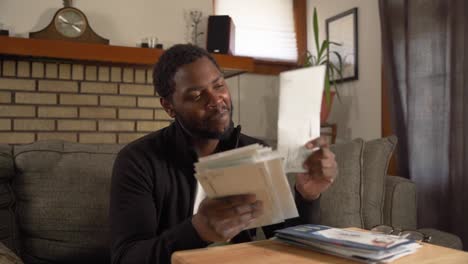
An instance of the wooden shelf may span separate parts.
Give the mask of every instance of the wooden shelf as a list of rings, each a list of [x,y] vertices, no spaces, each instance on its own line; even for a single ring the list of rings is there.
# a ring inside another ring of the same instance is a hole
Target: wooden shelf
[[[67,60],[86,61],[98,63],[123,64],[149,66],[153,65],[165,50],[157,49],[116,46],[97,44],[92,44],[58,40],[31,39],[0,36],[0,55],[22,56],[38,58],[59,59]],[[224,71],[227,78],[246,72],[254,72],[254,59],[247,57],[241,57],[217,54],[213,54],[215,58]]]

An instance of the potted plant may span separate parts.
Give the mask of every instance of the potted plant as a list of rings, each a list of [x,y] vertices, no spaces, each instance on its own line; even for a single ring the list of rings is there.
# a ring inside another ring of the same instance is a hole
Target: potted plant
[[[307,54],[303,67],[307,67],[325,65],[326,67],[325,83],[324,88],[324,96],[322,102],[321,123],[325,123],[329,115],[335,92],[341,102],[337,87],[337,82],[343,79],[342,72],[343,72],[342,57],[338,52],[334,51],[330,54],[328,50],[329,50],[330,45],[335,45],[340,46],[341,44],[324,39],[320,44],[319,35],[319,31],[317,11],[314,7],[313,22],[313,31],[315,39],[316,55],[312,54],[309,50]],[[338,63],[338,65],[333,64],[331,60],[331,56],[336,56]],[[334,85],[335,91],[331,91],[331,86]]]

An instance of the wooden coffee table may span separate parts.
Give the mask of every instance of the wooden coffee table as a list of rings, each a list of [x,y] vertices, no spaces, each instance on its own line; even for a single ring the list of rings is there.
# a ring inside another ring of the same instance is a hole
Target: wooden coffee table
[[[353,261],[320,253],[305,249],[285,244],[278,241],[266,240],[253,242],[223,246],[175,252],[172,256],[172,264],[203,264],[222,263],[226,264],[233,263],[250,263],[254,264],[273,263],[293,263],[297,264],[308,263],[356,263]],[[468,253],[466,252],[424,243],[424,244],[415,254],[403,257],[391,263],[400,264],[411,264],[418,263],[427,264],[431,263],[435,264],[468,263]]]

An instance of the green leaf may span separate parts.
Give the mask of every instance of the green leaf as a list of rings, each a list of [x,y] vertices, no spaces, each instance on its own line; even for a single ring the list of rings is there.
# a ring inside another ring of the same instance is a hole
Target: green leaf
[[[330,71],[331,69],[332,75],[332,80],[333,86],[335,89],[336,94],[339,101],[341,102],[341,100],[339,94],[338,83],[336,79],[335,73],[339,72],[335,65],[331,64]]]
[[[312,66],[311,58],[312,60],[312,53],[311,55],[310,51],[307,50],[306,55],[306,59],[304,63],[304,67],[307,67]]]
[[[318,54],[318,60],[320,61],[324,52],[328,49],[329,45],[327,40],[324,40],[322,43],[322,45],[320,50]]]
[[[340,79],[343,79],[342,72],[343,74],[343,61],[341,56],[338,52],[334,51],[332,53],[338,58],[339,68],[337,69],[340,76]],[[332,65],[335,66],[336,68],[336,65]]]
[[[337,66],[333,64],[330,64],[330,70],[333,71],[334,75],[336,73],[338,75],[340,75],[340,71],[339,68],[335,67]],[[334,77],[331,79],[335,80],[335,75],[331,76]],[[331,81],[334,82],[336,81]]]
[[[339,91],[339,89],[337,89],[337,87],[338,83],[337,85],[335,81],[335,90],[337,98],[340,103],[342,103],[341,98]]]
[[[329,44],[338,46],[342,46],[342,44],[336,42],[330,41],[329,40]]]
[[[333,54],[337,57],[339,62],[340,68],[342,68],[342,58],[341,54],[340,54],[336,51],[332,51]]]
[[[318,61],[319,62],[317,57],[315,56],[313,56],[314,61],[314,65],[318,65]]]
[[[317,54],[319,53],[319,31],[318,20],[317,11],[315,7],[314,8],[313,25],[314,34],[316,46]]]
[[[331,77],[330,81],[336,83],[333,81],[335,78],[335,72],[334,67],[336,67],[332,64],[328,65],[330,66],[328,69],[330,73],[330,77]]]
[[[333,64],[330,65],[335,69],[335,70],[338,74],[339,75],[339,79],[337,80],[343,80],[343,67],[342,58],[340,54],[338,52],[334,51],[331,53],[335,54],[338,59],[339,68],[337,68],[337,66]],[[339,92],[339,90],[337,86],[338,85],[337,81],[334,81],[334,84],[338,100],[341,102],[341,98]]]

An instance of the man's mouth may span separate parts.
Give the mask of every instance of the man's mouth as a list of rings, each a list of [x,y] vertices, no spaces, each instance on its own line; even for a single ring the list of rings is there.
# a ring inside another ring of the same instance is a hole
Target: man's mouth
[[[209,122],[210,121],[217,121],[226,117],[227,116],[229,116],[230,110],[226,107],[219,107],[215,110],[214,110],[212,114],[207,118]]]

